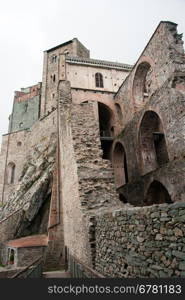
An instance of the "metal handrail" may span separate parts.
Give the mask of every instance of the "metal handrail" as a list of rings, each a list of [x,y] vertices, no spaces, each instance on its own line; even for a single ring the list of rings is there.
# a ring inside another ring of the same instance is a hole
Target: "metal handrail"
[[[86,271],[89,274],[91,275],[89,276],[94,275],[90,278],[94,277],[95,278],[105,278],[105,276],[104,276],[93,269],[84,263],[74,255],[69,254],[69,258],[71,262],[71,258],[72,259],[75,266],[78,265],[80,265],[81,269],[81,271],[83,274],[84,276],[85,274]],[[78,274],[78,271],[77,272]]]
[[[41,256],[38,258],[30,264],[27,266],[22,270],[18,272],[11,277],[11,279],[14,278],[20,278],[20,277],[24,278],[28,278],[31,273],[33,273],[34,270],[42,264],[42,256]],[[27,273],[26,273],[27,271],[31,271]],[[23,276],[25,273],[25,277]]]

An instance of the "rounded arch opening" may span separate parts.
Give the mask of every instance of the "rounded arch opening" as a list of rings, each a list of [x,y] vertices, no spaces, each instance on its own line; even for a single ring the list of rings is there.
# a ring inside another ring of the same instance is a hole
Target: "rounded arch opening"
[[[9,247],[9,252],[8,263],[12,265],[15,263],[15,250],[14,249],[10,249]]]
[[[144,200],[144,204],[148,206],[151,205],[156,204],[169,203],[173,203],[169,194],[167,190],[164,186],[163,184],[162,184],[158,181],[154,180],[150,185],[147,192],[146,196]]]
[[[147,62],[142,62],[137,68],[136,72],[135,73],[133,84],[133,94],[135,103],[140,104],[144,102],[148,97],[150,93],[150,88],[152,80],[152,69],[151,65]]]
[[[113,139],[114,133],[114,126],[113,113],[109,107],[103,103],[99,102],[98,101],[98,105],[99,125],[100,133],[101,147],[103,151],[103,154],[102,158],[105,159],[110,159]]]
[[[113,155],[113,163],[115,180],[116,188],[118,188],[122,186],[128,182],[128,174],[127,163],[126,154],[125,150],[123,146],[120,142],[117,142],[114,148]]]
[[[169,161],[166,142],[163,127],[161,120],[156,112],[152,111],[147,111],[144,115],[141,122],[139,132],[139,139],[141,158],[141,168],[142,174],[145,174],[155,169],[160,167]]]

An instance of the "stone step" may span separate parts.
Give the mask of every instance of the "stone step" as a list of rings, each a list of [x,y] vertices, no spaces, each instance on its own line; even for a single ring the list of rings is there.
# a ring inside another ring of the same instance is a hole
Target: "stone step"
[[[43,272],[43,278],[71,278],[71,277],[70,273],[63,270],[58,270],[60,271],[53,271]]]

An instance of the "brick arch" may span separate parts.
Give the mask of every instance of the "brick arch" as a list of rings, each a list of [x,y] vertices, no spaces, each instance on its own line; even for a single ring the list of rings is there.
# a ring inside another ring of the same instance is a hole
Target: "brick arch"
[[[150,94],[150,92],[149,92],[152,81],[155,80],[154,69],[154,63],[152,59],[148,57],[143,57],[138,63],[135,69],[135,72],[133,77],[132,92],[132,96],[134,105],[141,105],[147,102],[146,101],[146,100]],[[151,71],[151,75],[149,74]]]
[[[149,110],[144,113],[140,122],[138,134],[138,140],[139,152],[138,161],[140,168],[142,176],[143,175],[155,169],[160,167],[169,161],[168,153],[163,125],[160,117],[154,110]]]
[[[151,205],[156,204],[169,203],[173,203],[171,199],[171,197],[168,191],[164,185],[159,181],[157,180],[153,180],[150,184],[147,190],[147,192],[144,201],[144,205],[148,206]]]
[[[114,170],[114,174],[115,180],[116,188],[118,188],[122,186],[128,182],[128,172],[127,161],[126,152],[123,143],[119,141],[114,142],[114,146],[112,152],[112,161]]]

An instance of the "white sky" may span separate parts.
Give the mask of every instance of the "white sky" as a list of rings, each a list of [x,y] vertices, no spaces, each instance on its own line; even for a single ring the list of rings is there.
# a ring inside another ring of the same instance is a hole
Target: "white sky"
[[[178,33],[185,33],[185,0],[11,0],[0,0],[0,81],[1,85],[0,102],[0,135],[7,133],[8,123],[8,117],[11,113],[14,91],[19,89],[36,83],[42,80],[43,51],[76,37],[91,51],[91,57],[95,58],[134,64],[161,20],[168,20],[179,24],[178,29]]]

